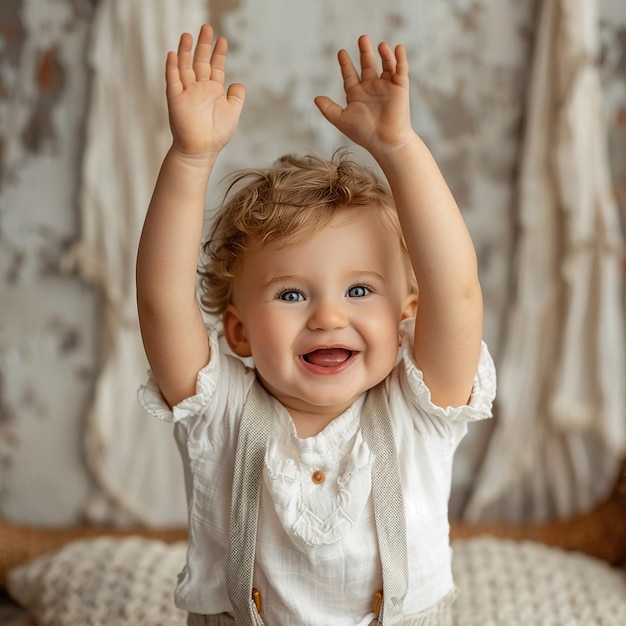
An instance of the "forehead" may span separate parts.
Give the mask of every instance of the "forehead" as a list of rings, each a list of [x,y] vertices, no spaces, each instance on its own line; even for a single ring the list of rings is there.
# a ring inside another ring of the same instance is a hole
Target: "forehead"
[[[309,230],[290,238],[263,244],[252,240],[248,253],[241,263],[238,274],[253,275],[255,280],[265,280],[275,274],[298,274],[315,275],[316,273],[350,271],[375,271],[383,275],[396,271],[401,257],[398,244],[375,211],[366,207],[346,211],[334,217],[330,223],[316,230]]]

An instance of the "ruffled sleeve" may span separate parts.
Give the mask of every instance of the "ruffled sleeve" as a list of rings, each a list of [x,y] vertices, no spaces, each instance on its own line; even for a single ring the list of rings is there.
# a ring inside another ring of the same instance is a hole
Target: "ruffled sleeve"
[[[448,422],[463,421],[476,421],[492,417],[492,407],[496,392],[496,375],[495,366],[486,344],[482,342],[479,360],[469,401],[467,405],[456,407],[441,407],[431,402],[431,393],[424,380],[422,371],[418,367],[413,358],[413,339],[414,319],[410,319],[403,322],[400,329],[402,343],[405,380],[409,393],[418,409],[432,417]]]
[[[216,330],[212,328],[209,331],[209,337],[211,357],[209,363],[198,372],[196,382],[196,393],[170,408],[160,392],[153,374],[149,370],[147,382],[138,389],[138,403],[152,416],[165,421],[176,423],[191,416],[203,414],[211,403],[216,390],[220,374],[219,344]]]

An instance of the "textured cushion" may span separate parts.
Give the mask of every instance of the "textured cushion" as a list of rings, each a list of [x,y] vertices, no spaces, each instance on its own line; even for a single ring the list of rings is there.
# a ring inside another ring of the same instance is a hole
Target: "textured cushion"
[[[41,626],[186,626],[187,614],[173,605],[173,594],[178,573],[184,564],[186,548],[184,543],[169,544],[134,536],[122,539],[107,537],[73,542],[55,553],[43,556],[9,571],[7,583],[8,590],[17,601],[31,611]]]
[[[623,573],[594,558],[529,542],[518,542],[484,537],[454,542],[453,566],[455,579],[460,592],[454,610],[456,626],[624,626],[626,622],[626,579]],[[41,557],[12,570],[8,579],[8,590],[20,603],[29,609],[43,626],[185,626],[186,613],[174,607],[172,598],[177,576],[185,557],[185,545],[181,543],[170,545],[137,537],[120,539],[104,537],[97,539],[73,542],[54,554]]]
[[[623,571],[611,567],[602,561],[579,553],[568,552],[536,543],[505,540],[484,537],[455,542],[453,557],[454,577],[460,592],[455,608],[456,624],[460,626],[626,626],[626,578]]]

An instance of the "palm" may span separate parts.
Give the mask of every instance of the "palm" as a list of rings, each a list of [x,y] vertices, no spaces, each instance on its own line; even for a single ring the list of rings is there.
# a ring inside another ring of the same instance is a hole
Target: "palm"
[[[224,93],[223,86],[211,81],[207,82],[198,82],[187,88],[177,96],[169,100],[169,108],[170,124],[176,146],[183,152],[187,154],[200,154],[210,152],[218,152],[227,144],[235,130],[239,119],[240,108],[229,103]]]
[[[193,59],[191,53],[191,38],[185,35],[181,38],[178,54],[169,53],[166,70],[168,106],[171,127],[175,145],[182,153],[193,156],[219,152],[228,142],[236,129],[245,97],[245,91],[242,85],[234,84],[224,91],[224,70],[226,51],[226,41],[220,37],[212,50],[212,30],[207,26],[201,30]]]
[[[404,90],[386,79],[380,78],[360,83],[346,92],[347,105],[340,115],[337,125],[339,129],[358,143],[372,139],[385,143],[395,143],[399,140],[404,128],[403,122],[406,115],[406,102]]]

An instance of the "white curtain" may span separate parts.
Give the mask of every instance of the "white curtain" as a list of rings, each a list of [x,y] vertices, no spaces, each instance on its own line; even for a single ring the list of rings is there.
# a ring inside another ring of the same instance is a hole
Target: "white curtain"
[[[195,34],[200,24],[207,20],[205,1],[195,0],[99,0],[88,54],[92,80],[80,194],[81,238],[68,260],[78,265],[84,276],[98,286],[102,294],[102,324],[104,335],[101,358],[101,370],[86,427],[86,458],[99,489],[89,505],[88,516],[95,520],[130,521],[158,525],[185,524],[186,508],[181,465],[170,428],[146,415],[136,402],[136,390],[145,377],[147,366],[137,323],[134,272],[136,249],[145,213],[160,164],[170,141],[164,92],[164,64],[167,50],[176,48],[180,33],[187,30]]]
[[[519,186],[519,228],[516,295],[510,313],[499,373],[497,424],[465,513],[466,519],[535,520],[566,516],[585,510],[607,494],[626,449],[626,382],[622,260],[623,246],[616,204],[612,196],[601,87],[597,63],[598,16],[596,0],[542,0],[530,82]]]
[[[624,328],[619,260],[622,248],[617,212],[610,190],[599,79],[594,63],[597,50],[597,0],[542,0],[528,101],[527,121],[520,180],[519,223],[516,291],[499,366],[498,421],[464,515],[468,519],[541,519],[585,509],[607,493],[626,446]],[[175,48],[181,31],[196,33],[200,23],[208,20],[207,0],[99,0],[88,57],[93,74],[80,198],[82,236],[70,258],[103,293],[102,322],[104,333],[100,374],[86,428],[86,455],[98,488],[87,511],[92,520],[131,521],[157,525],[184,524],[186,516],[182,471],[170,428],[145,414],[136,402],[136,392],[147,368],[136,317],[134,265],[140,230],[160,163],[170,141],[164,94],[163,68],[166,50]],[[335,68],[335,59],[322,54],[330,39],[345,42],[345,27],[360,33],[383,21],[364,16],[339,29],[326,13],[309,5],[264,6],[245,4],[249,23],[254,25],[256,38],[241,36],[228,65],[245,84],[273,72],[280,58],[282,73],[264,87],[266,97],[283,104],[288,80],[297,85],[280,120],[280,133],[271,125],[262,127],[272,141],[260,140],[257,125],[235,137],[239,152],[253,163],[265,163],[301,143],[302,123],[311,134],[312,149],[328,152],[338,139],[310,108],[314,93],[331,93],[336,79],[325,67]],[[285,42],[266,36],[262,55],[256,46],[263,33],[272,33],[279,12],[288,8],[298,14],[307,9],[308,31],[320,36]],[[416,4],[393,34],[401,39],[413,17],[435,3]],[[309,64],[316,80],[299,81],[302,62],[313,54],[326,62]],[[225,172],[242,165],[226,155]],[[285,46],[296,52],[284,57]]]

